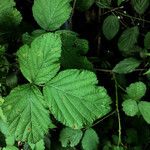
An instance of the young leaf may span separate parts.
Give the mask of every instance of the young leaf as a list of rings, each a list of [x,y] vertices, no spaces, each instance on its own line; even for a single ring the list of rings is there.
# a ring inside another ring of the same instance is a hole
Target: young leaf
[[[46,30],[54,30],[58,29],[61,25],[65,23],[69,17],[71,13],[71,11],[70,0],[38,0],[34,0],[34,4],[32,9],[34,18],[41,27]]]
[[[97,150],[98,149],[99,139],[98,135],[97,134],[91,127],[90,129],[86,130],[83,137],[82,142],[82,146],[83,150]]]
[[[132,117],[136,115],[138,112],[139,111],[138,108],[137,102],[135,100],[129,99],[130,100],[126,100],[122,103],[123,109],[123,110],[125,113],[127,115]]]
[[[89,9],[94,3],[95,0],[77,0],[76,3],[76,8],[81,11],[85,11]]]
[[[130,83],[129,87],[127,87],[126,91],[129,97],[130,98],[134,100],[139,100],[145,95],[146,91],[146,85],[142,82],[136,82],[131,84]]]
[[[31,44],[31,46],[25,45],[21,47],[17,53],[19,60],[20,67],[21,71],[25,77],[29,82],[32,82],[38,85],[45,83],[55,76],[58,71],[60,67],[59,58],[60,60],[61,50],[61,40],[59,36],[59,35],[51,33],[46,33],[48,34],[44,34],[36,38]]]
[[[132,5],[136,12],[140,14],[144,14],[144,13],[149,6],[150,2],[149,0],[132,0]]]
[[[124,31],[119,39],[118,44],[118,46],[119,50],[126,54],[130,54],[132,49],[137,42],[138,37],[139,33],[139,30],[137,26],[134,27],[130,28],[129,28]]]
[[[83,134],[81,130],[77,130],[66,127],[67,128],[62,129],[60,133],[59,141],[61,142],[62,147],[70,147],[68,146],[72,147],[76,146],[80,141],[82,137]]]
[[[61,72],[54,78],[45,85],[44,90],[44,95],[50,110],[57,120],[61,122],[65,125],[75,129],[80,129],[85,125],[91,125],[92,122],[98,118],[102,117],[107,114],[110,110],[110,105],[111,101],[109,96],[107,94],[106,90],[102,87],[96,87],[95,85],[98,83],[95,74],[89,71],[82,71],[74,69],[69,69],[71,70],[66,70]]]
[[[104,20],[102,28],[103,32],[103,33],[108,40],[109,40],[113,39],[118,32],[119,31],[120,23],[118,17],[113,15],[108,16],[105,20]]]
[[[138,60],[134,58],[127,58],[121,61],[113,68],[113,72],[115,72],[121,74],[125,74],[133,72],[140,64],[141,62]]]
[[[150,124],[150,102],[142,101],[138,104],[138,105],[140,112],[142,115],[145,121],[149,124]]]
[[[28,85],[19,86],[13,90],[11,92],[6,98],[4,103],[3,106],[4,114],[6,115],[9,127],[10,133],[15,136],[15,139],[19,141],[27,141],[32,143],[36,143],[37,142],[43,138],[45,133],[48,131],[48,128],[51,122],[50,121],[48,112],[45,107],[45,102],[43,98],[42,94],[37,87],[27,84]]]
[[[103,8],[110,8],[111,6],[111,0],[97,0],[96,3],[98,7]]]
[[[145,36],[144,41],[144,45],[146,49],[150,49],[150,32],[148,32]]]

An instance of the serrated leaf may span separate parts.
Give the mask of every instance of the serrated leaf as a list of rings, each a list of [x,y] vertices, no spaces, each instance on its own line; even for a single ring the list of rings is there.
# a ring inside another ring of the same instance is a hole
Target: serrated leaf
[[[115,72],[121,74],[125,74],[133,72],[140,64],[142,62],[134,58],[127,58],[121,61],[113,68],[113,72]]]
[[[136,12],[140,14],[144,14],[144,13],[149,6],[150,2],[149,0],[132,0],[132,5]]]
[[[96,132],[92,129],[92,128],[85,131],[81,144],[82,142],[82,146],[83,150],[97,150],[98,149],[99,139],[99,138]]]
[[[102,28],[103,32],[103,33],[108,40],[109,40],[113,39],[118,32],[119,31],[120,23],[118,17],[113,15],[108,16],[105,20],[104,20]]]
[[[120,51],[126,54],[130,54],[132,52],[132,48],[134,47],[137,42],[138,37],[139,33],[139,30],[137,26],[134,27],[130,28],[129,28],[124,31],[119,39],[118,43],[118,47]]]
[[[45,150],[45,147],[44,142],[45,141],[41,140],[35,144],[29,144],[32,150]]]
[[[149,124],[150,124],[150,102],[142,101],[141,102],[140,101],[138,105],[139,109],[140,113],[141,113],[145,121]]]
[[[35,0],[34,3],[32,10],[33,11],[33,15],[38,24],[44,29],[47,30],[55,30],[57,29],[68,20],[71,13],[71,11],[70,0],[44,0],[46,1],[40,0]]]
[[[134,100],[139,100],[145,95],[146,91],[146,85],[142,82],[136,82],[131,84],[130,83],[129,87],[126,88],[126,91],[129,97],[130,98]]]
[[[110,110],[110,105],[111,101],[109,96],[107,94],[106,90],[102,87],[97,87],[95,86],[98,82],[96,78],[95,74],[89,71],[82,71],[74,69],[75,70],[71,69],[70,70],[66,70],[61,72],[54,78],[50,81],[48,82],[44,88],[44,95],[51,112],[55,117],[58,121],[62,122],[65,125],[75,129],[80,129],[85,125],[91,125],[92,122],[98,118],[102,117],[107,114]]]
[[[15,136],[15,140],[19,141],[25,141],[33,143],[39,142],[38,141],[43,138],[45,133],[48,132],[48,128],[51,122],[50,121],[48,112],[45,107],[45,102],[43,98],[42,94],[37,87],[27,84],[28,85],[19,86],[13,90],[11,92],[6,98],[4,103],[3,106],[4,114],[6,115],[9,127],[10,133],[11,134]]]
[[[50,80],[51,78],[55,76],[58,71],[60,67],[59,58],[60,60],[61,50],[61,40],[59,36],[59,35],[51,33],[46,33],[48,34],[44,34],[36,38],[31,44],[31,46],[25,45],[21,47],[17,53],[18,59],[19,57],[19,62],[21,71],[25,77],[29,82],[34,83],[38,85],[43,84]]]
[[[150,49],[150,32],[147,32],[146,36],[145,34],[144,42],[144,46],[146,49]]]
[[[67,128],[62,129],[60,133],[59,141],[61,142],[62,147],[70,147],[68,146],[72,147],[76,146],[80,141],[82,137],[83,134],[81,130],[76,130],[71,128],[65,127]]]
[[[94,3],[95,0],[77,0],[76,3],[76,8],[81,11],[85,11],[89,9]]]
[[[125,113],[127,115],[132,117],[136,115],[138,112],[139,111],[138,108],[137,102],[135,100],[129,99],[130,100],[125,100],[122,104],[123,110]]]
[[[111,0],[97,0],[96,3],[98,7],[103,8],[110,8],[111,6]]]
[[[85,55],[86,55],[89,49],[88,41],[87,40],[78,38],[77,34],[74,32],[69,31],[65,30],[63,31],[59,31],[56,33],[60,34],[62,42],[62,48],[61,61],[61,65],[62,65],[64,69],[82,69],[93,70],[93,66],[91,62],[89,61]]]

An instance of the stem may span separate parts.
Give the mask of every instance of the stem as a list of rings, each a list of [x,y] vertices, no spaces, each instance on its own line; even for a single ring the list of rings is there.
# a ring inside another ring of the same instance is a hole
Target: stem
[[[118,94],[118,88],[116,78],[114,73],[113,76],[115,83],[115,90],[116,104],[116,109],[118,120],[118,146],[122,143],[121,138],[121,120],[120,116],[119,107]]]

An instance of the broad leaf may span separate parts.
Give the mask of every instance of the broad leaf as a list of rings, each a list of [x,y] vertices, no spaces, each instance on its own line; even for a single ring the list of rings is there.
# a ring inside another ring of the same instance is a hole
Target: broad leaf
[[[32,10],[33,10],[33,15],[38,24],[44,29],[47,30],[54,30],[58,29],[61,25],[65,23],[69,17],[71,13],[71,11],[70,0],[39,0],[35,0],[34,3]]]
[[[148,32],[145,36],[144,41],[144,45],[146,49],[150,49],[150,32]]]
[[[121,61],[113,68],[113,72],[115,72],[121,74],[125,74],[133,72],[140,64],[141,62],[138,60],[134,58],[127,58]]]
[[[108,16],[105,20],[104,20],[102,28],[103,32],[103,33],[108,40],[109,40],[113,39],[118,32],[119,30],[120,25],[118,17],[113,15]]]
[[[29,144],[32,150],[45,150],[45,147],[44,142],[45,141],[41,140],[35,144]]]
[[[57,120],[70,127],[75,129],[79,129],[83,127],[85,126],[83,125],[91,125],[92,122],[98,118],[102,117],[107,114],[110,110],[110,102],[111,104],[110,98],[107,94],[106,90],[102,87],[95,87],[98,82],[96,78],[95,74],[89,71],[84,71],[69,69],[71,70],[66,70],[61,72],[54,78],[50,81],[48,82],[44,88],[44,95],[50,110]]]
[[[68,146],[72,147],[76,146],[80,141],[82,137],[82,133],[83,134],[81,130],[72,129],[67,127],[63,129],[62,130],[60,133],[59,141],[60,141],[62,146],[65,147],[70,147]]]
[[[138,105],[140,112],[142,115],[145,121],[149,124],[150,124],[150,102],[142,101],[138,104]]]
[[[99,138],[96,132],[92,129],[89,129],[85,131],[82,141],[82,146],[83,150],[97,150],[98,149],[99,139]]]
[[[144,13],[149,6],[150,2],[149,0],[132,0],[132,5],[136,12],[140,14],[144,14]]]
[[[124,111],[126,115],[131,116],[131,117],[136,115],[138,112],[139,111],[138,108],[137,102],[135,100],[129,99],[130,100],[125,100],[122,104],[123,108],[123,112]]]
[[[118,46],[119,50],[126,54],[130,54],[131,52],[131,51],[137,42],[138,37],[139,33],[139,30],[137,26],[131,28],[129,28],[124,31],[119,39],[118,44]]]
[[[14,146],[8,146],[2,149],[3,150],[18,150],[18,148]]]
[[[103,8],[110,8],[111,6],[111,0],[97,0],[96,3],[98,7]]]
[[[31,44],[31,46],[27,45],[22,46],[17,53],[19,60],[20,68],[23,74],[28,81],[39,85],[45,83],[55,76],[58,71],[60,67],[59,58],[60,60],[61,50],[61,41],[59,35],[51,33],[46,33],[48,34],[44,34],[36,38]]]
[[[130,98],[134,100],[139,100],[145,95],[146,91],[146,85],[142,82],[136,82],[131,84],[129,85],[131,86],[127,87],[126,91],[129,97]]]
[[[7,96],[5,101],[3,105],[3,109],[5,114],[6,115],[9,127],[10,133],[15,136],[15,139],[19,141],[27,141],[32,143],[36,143],[37,142],[41,139],[43,138],[45,133],[48,132],[48,128],[51,122],[50,121],[48,112],[45,107],[45,102],[43,98],[42,94],[37,87],[36,87],[29,84],[21,86],[20,86],[11,91],[11,93]]]
[[[95,0],[77,0],[76,3],[76,8],[81,11],[85,11],[89,9],[94,3]]]

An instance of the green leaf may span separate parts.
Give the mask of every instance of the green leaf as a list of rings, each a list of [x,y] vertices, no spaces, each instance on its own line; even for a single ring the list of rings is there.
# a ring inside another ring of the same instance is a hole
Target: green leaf
[[[8,146],[4,148],[2,149],[4,150],[19,150],[17,147],[13,146]]]
[[[45,141],[41,140],[35,144],[29,144],[32,150],[45,150],[45,147],[44,142]]]
[[[91,123],[95,120],[107,114],[110,110],[110,105],[111,101],[109,96],[107,94],[106,90],[102,87],[95,87],[98,82],[94,73],[85,70],[83,71],[78,70],[74,69],[69,69],[71,70],[66,70],[61,72],[54,78],[50,81],[48,82],[44,88],[44,95],[51,112],[55,117],[58,121],[62,122],[65,125],[75,129],[80,129],[85,125],[91,125]]]
[[[114,146],[113,145],[112,150],[124,150],[124,148],[120,146]]]
[[[3,106],[4,114],[6,115],[9,127],[10,133],[10,134],[14,135],[16,140],[19,141],[25,141],[33,143],[39,142],[38,141],[43,138],[45,133],[48,132],[48,129],[51,122],[50,121],[48,112],[45,107],[45,102],[41,92],[40,92],[38,88],[29,84],[26,85],[20,86],[19,86],[13,90],[11,92],[6,98],[4,103]]]
[[[146,91],[146,85],[142,82],[136,82],[131,84],[130,83],[129,87],[126,88],[126,91],[129,97],[130,98],[134,100],[139,100],[145,95]]]
[[[124,31],[119,39],[118,43],[118,47],[120,51],[126,54],[130,54],[132,49],[135,45],[137,42],[138,37],[139,33],[139,30],[137,26],[131,28],[129,28]]]
[[[59,58],[60,60],[61,50],[61,40],[59,36],[59,35],[51,33],[46,33],[48,34],[44,34],[36,38],[31,44],[31,46],[25,45],[21,47],[17,53],[19,60],[20,67],[21,71],[25,77],[29,82],[32,82],[38,85],[45,83],[55,76],[58,71],[60,67]]]
[[[82,146],[83,150],[97,150],[98,149],[99,139],[99,138],[96,132],[91,128],[85,131],[81,144],[82,142]]]
[[[119,7],[122,3],[123,2],[127,0],[118,0],[117,3],[117,4]]]
[[[61,31],[56,32],[59,34],[60,34],[62,42],[62,48],[61,61],[61,65],[62,65],[64,69],[82,69],[93,70],[93,66],[91,62],[89,61],[85,55],[86,55],[89,49],[88,41],[83,39],[78,38],[78,35],[74,32],[69,31],[65,30]]]
[[[138,112],[139,111],[138,108],[137,102],[135,100],[129,99],[130,100],[125,100],[122,104],[123,110],[125,113],[127,115],[132,117],[136,115]]]
[[[73,147],[75,146],[79,144],[77,143],[79,143],[81,139],[83,134],[81,130],[77,130],[66,127],[67,128],[62,129],[60,133],[59,141],[60,141],[62,146],[65,147],[70,147],[68,146]]]
[[[119,31],[120,23],[118,17],[113,15],[108,16],[105,20],[104,20],[102,28],[103,32],[103,33],[108,40],[109,40],[113,39],[118,32]]]
[[[55,30],[57,29],[68,20],[71,13],[71,11],[70,0],[39,0],[35,0],[34,3],[32,10],[33,11],[33,15],[38,24],[44,29],[47,30]]]
[[[98,7],[103,8],[110,8],[111,6],[111,0],[97,0],[96,3]]]
[[[94,3],[95,0],[77,0],[76,3],[76,8],[80,11],[85,11],[89,9]]]
[[[138,104],[138,105],[140,112],[142,115],[145,121],[149,124],[150,124],[150,102],[142,101]]]
[[[150,32],[146,32],[148,33],[145,35],[144,41],[144,45],[146,49],[150,49]]]
[[[125,74],[133,72],[140,64],[142,62],[134,58],[127,58],[121,61],[113,68],[113,72],[115,72],[121,74]]]
[[[145,75],[149,75],[150,73],[150,69],[149,69],[143,74]]]
[[[150,2],[149,0],[132,0],[132,5],[136,12],[140,14],[144,14],[144,13],[149,6]]]

